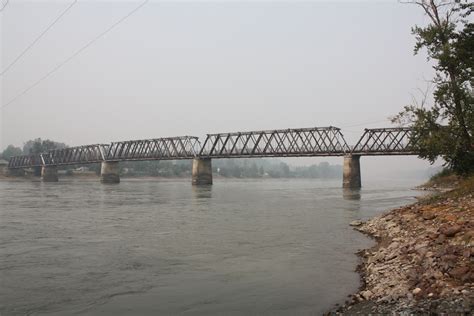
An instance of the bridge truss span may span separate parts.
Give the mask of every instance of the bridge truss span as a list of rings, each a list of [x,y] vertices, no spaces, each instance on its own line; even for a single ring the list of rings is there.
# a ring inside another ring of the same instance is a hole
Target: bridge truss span
[[[42,154],[31,154],[33,155],[28,155],[16,156],[12,157],[9,159],[8,168],[11,169],[28,168],[35,167],[39,167],[44,165],[42,158]]]
[[[181,137],[173,137],[141,140],[137,140],[117,142],[112,142],[107,151],[105,156],[105,160],[110,161],[139,160],[164,160],[187,159],[191,159],[196,157],[199,151],[200,145],[198,138],[193,136],[183,136]]]
[[[93,163],[98,163],[104,160],[104,155],[109,145],[99,144],[93,144],[95,145],[90,145],[71,147],[53,150],[44,153],[19,156],[12,157],[9,162],[9,168],[13,169],[18,168],[27,168],[43,166],[52,166],[69,165]]]
[[[82,164],[99,163],[106,161],[150,160],[160,160],[193,159],[198,155],[200,147],[199,141],[197,137],[189,136],[178,137],[160,138],[155,139],[114,142],[110,144],[100,144],[72,147],[54,150],[39,154],[34,154],[17,156],[10,158],[8,168],[13,169],[47,166],[76,165]]]
[[[418,155],[415,146],[416,142],[413,138],[413,129],[408,127],[396,127],[394,128],[383,128],[365,129],[363,134],[352,150],[352,154],[357,155]]]
[[[211,158],[280,157],[313,156],[341,156],[350,150],[339,128],[331,127],[270,130],[228,133],[208,134],[199,154],[200,158]]]
[[[83,164],[94,163],[98,163],[104,160],[104,155],[107,150],[108,145],[102,144],[95,144],[93,145],[79,146],[60,149],[50,151],[42,155],[44,161],[44,165],[49,166],[49,165],[53,166]]]

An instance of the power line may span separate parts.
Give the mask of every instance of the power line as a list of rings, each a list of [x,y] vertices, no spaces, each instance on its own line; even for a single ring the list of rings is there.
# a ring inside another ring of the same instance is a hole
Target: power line
[[[126,15],[113,24],[108,28],[90,41],[85,45],[83,46],[73,54],[60,63],[55,67],[19,94],[2,106],[2,109],[8,106],[24,95],[29,91],[38,85],[71,60],[97,41],[98,40],[105,35],[122,22],[132,15],[147,3],[150,0],[145,0],[138,6],[131,11]]]
[[[50,25],[29,45],[3,70],[0,74],[0,76],[2,76],[22,57],[51,29],[68,11],[76,4],[78,0],[74,0]]]
[[[2,12],[8,4],[9,2],[9,0],[6,0],[2,7],[0,8],[0,12]]]

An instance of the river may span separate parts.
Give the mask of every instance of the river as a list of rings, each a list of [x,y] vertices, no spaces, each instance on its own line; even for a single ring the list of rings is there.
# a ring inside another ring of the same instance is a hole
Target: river
[[[30,180],[0,181],[0,315],[30,314],[69,315],[159,315],[188,314],[195,315],[226,314],[311,315],[320,314],[337,303],[341,303],[359,287],[359,276],[354,271],[358,261],[355,252],[373,242],[347,225],[355,219],[367,219],[391,208],[413,202],[420,193],[411,189],[417,181],[366,181],[361,192],[343,191],[340,180],[235,180],[215,179],[213,187],[192,187],[189,180],[122,179],[120,185],[101,185],[97,179],[69,179],[54,184]]]

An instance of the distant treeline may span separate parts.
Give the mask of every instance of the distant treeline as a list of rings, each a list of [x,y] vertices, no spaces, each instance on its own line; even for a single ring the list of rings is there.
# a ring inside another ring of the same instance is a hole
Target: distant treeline
[[[327,162],[306,166],[292,167],[278,159],[244,158],[246,159],[214,159],[212,162],[213,173],[223,177],[244,178],[336,178],[342,177],[342,166],[338,165],[331,165]],[[175,161],[129,161],[120,163],[120,171],[123,176],[151,176],[174,177],[187,177],[191,175],[192,161],[188,160],[177,160]],[[67,147],[66,144],[48,140],[43,140],[39,138],[27,141],[22,148],[16,147],[10,144],[1,154],[1,158],[7,160],[13,156],[27,154],[39,153],[54,149]],[[89,165],[67,166],[61,168],[67,170],[70,175],[78,172],[91,171],[100,174],[100,164],[91,164]]]
[[[27,141],[22,148],[13,145],[9,145],[0,155],[0,159],[9,160],[13,156],[26,155],[45,152],[51,150],[65,148],[68,146],[66,144],[53,141],[49,140],[43,140],[40,138],[35,139]]]
[[[223,177],[244,178],[262,178],[266,177],[273,178],[338,178],[342,177],[342,166],[338,165],[331,165],[325,162],[309,166],[291,167],[287,164],[277,159],[244,158],[246,159],[214,159],[212,162],[213,173]],[[191,175],[192,162],[188,160],[182,161],[156,161],[126,162],[120,163],[122,175],[139,176],[147,176],[182,177]]]

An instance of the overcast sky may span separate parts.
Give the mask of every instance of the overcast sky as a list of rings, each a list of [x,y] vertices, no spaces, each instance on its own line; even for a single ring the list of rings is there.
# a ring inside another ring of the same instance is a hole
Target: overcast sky
[[[434,74],[424,54],[413,56],[414,39],[410,29],[414,24],[425,25],[427,21],[420,8],[391,1],[366,1],[202,2],[164,2],[150,1],[106,34],[25,93],[21,94],[91,40],[129,13],[144,1],[93,1],[79,0],[27,53],[1,77],[1,148],[14,144],[20,146],[29,139],[40,137],[76,145],[124,140],[186,135],[203,136],[207,133],[329,125],[341,127],[348,143],[354,144],[365,127],[390,127],[388,118],[410,102],[417,89],[426,89],[426,80]],[[1,13],[1,70],[9,65],[73,1],[27,1],[11,0]],[[396,159],[415,167],[427,166],[413,157]]]

